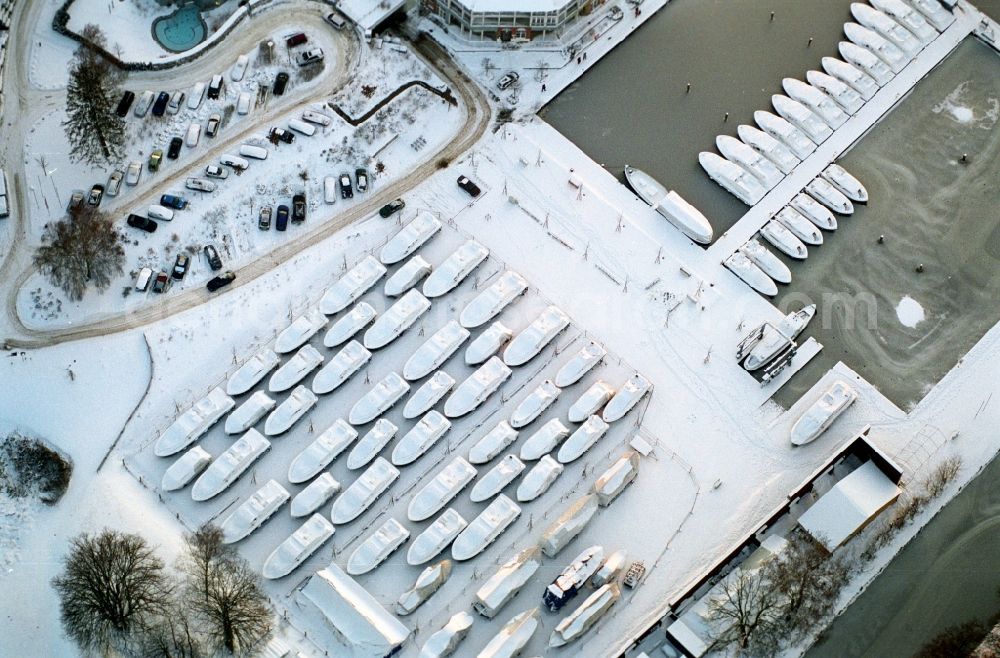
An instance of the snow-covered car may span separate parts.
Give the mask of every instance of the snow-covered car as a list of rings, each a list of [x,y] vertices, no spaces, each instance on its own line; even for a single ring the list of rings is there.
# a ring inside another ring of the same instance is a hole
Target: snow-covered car
[[[237,108],[237,112],[241,115],[245,115],[249,113],[250,109],[250,105],[251,97],[248,92],[243,92],[238,96]]]
[[[208,88],[207,95],[209,99],[219,99],[224,87],[224,79],[222,75],[216,73],[211,80]]]
[[[249,166],[249,161],[244,158],[230,154],[223,154],[220,158],[220,164],[231,167],[235,170],[246,170]]]
[[[306,66],[324,60],[324,54],[321,48],[312,48],[296,55],[296,61],[299,66]]]
[[[331,204],[335,203],[337,195],[336,192],[336,187],[337,183],[335,178],[331,176],[324,177],[324,203]]]
[[[204,99],[207,86],[205,82],[198,81],[194,86],[188,98],[187,108],[194,110],[198,108]]]
[[[181,91],[175,91],[171,96],[167,106],[167,112],[170,114],[177,114],[181,108],[186,97],[185,93]]]
[[[126,184],[132,186],[138,184],[142,172],[143,164],[138,161],[134,161],[129,164],[125,178]]]
[[[356,187],[359,192],[365,192],[368,188],[368,174],[366,169],[362,168],[357,168],[355,172]]]
[[[507,73],[498,81],[497,86],[499,90],[505,90],[515,83],[519,79],[519,75],[515,72],[512,71]]]
[[[213,192],[216,188],[216,184],[210,181],[200,178],[194,177],[186,178],[185,186],[189,189],[202,192]]]
[[[341,30],[345,27],[346,23],[344,19],[335,12],[326,15],[326,21],[332,26],[336,29]]]
[[[201,123],[191,123],[188,128],[186,135],[186,145],[189,147],[194,147],[198,145],[201,133]]]
[[[351,179],[349,174],[345,172],[340,175],[339,182],[342,198],[347,199],[353,197],[353,191]]]
[[[303,112],[302,116],[302,120],[322,126],[328,126],[332,124],[332,119],[326,115],[312,110]]]
[[[405,202],[401,199],[397,198],[384,206],[379,211],[379,215],[383,218],[387,218],[400,211],[405,207]]]
[[[264,206],[260,209],[258,223],[258,228],[261,230],[267,230],[270,228],[272,215],[272,210],[271,206]]]
[[[110,196],[115,196],[119,193],[124,176],[123,169],[117,168],[109,175],[108,184],[104,192]]]
[[[230,172],[225,168],[218,165],[207,165],[205,172],[207,177],[219,179],[226,179]]]
[[[231,71],[231,79],[234,81],[242,81],[248,66],[249,58],[245,54],[238,57]]]
[[[221,115],[217,114],[211,114],[208,120],[205,133],[207,137],[213,138],[216,136],[221,122]]]
[[[137,276],[135,284],[135,290],[141,292],[146,292],[148,289],[152,278],[153,272],[151,268],[147,267],[143,267]]]
[[[96,183],[92,188],[88,196],[87,201],[88,205],[96,206],[100,204],[104,194],[104,186]]]
[[[85,193],[81,190],[74,190],[71,194],[67,209],[70,210],[79,207],[83,205],[85,200]]]

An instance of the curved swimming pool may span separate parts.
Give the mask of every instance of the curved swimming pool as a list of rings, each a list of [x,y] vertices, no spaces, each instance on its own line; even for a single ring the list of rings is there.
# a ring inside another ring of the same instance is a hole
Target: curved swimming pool
[[[194,4],[189,4],[168,15],[157,18],[152,25],[152,36],[163,48],[171,52],[176,53],[187,51],[205,40],[208,31],[206,23],[202,18],[200,12]]]

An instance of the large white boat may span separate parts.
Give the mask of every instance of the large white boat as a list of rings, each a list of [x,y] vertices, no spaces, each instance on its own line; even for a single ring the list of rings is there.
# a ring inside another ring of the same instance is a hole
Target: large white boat
[[[398,427],[389,420],[383,418],[376,420],[372,427],[355,445],[347,457],[347,467],[352,470],[360,468],[371,462],[392,439],[398,431]]]
[[[887,84],[892,78],[894,74],[888,66],[872,52],[849,41],[841,41],[837,47],[844,60],[862,70],[870,76],[881,86]]]
[[[854,211],[853,205],[847,197],[829,182],[824,178],[816,178],[808,184],[805,189],[811,196],[828,208],[842,215],[851,215]]]
[[[404,378],[409,381],[414,381],[422,378],[441,367],[459,348],[470,335],[469,330],[463,327],[455,320],[451,320],[423,343],[405,363],[402,372]]]
[[[420,211],[414,219],[387,242],[381,251],[379,259],[384,265],[390,265],[400,262],[411,255],[436,234],[441,228],[442,224],[427,211]]]
[[[600,620],[615,603],[620,599],[621,593],[619,587],[616,583],[607,583],[596,590],[572,613],[557,624],[549,640],[549,647],[561,647],[582,637],[596,622]]]
[[[471,366],[480,365],[495,354],[513,338],[513,331],[498,321],[492,324],[470,343],[466,350],[464,359],[466,364]]]
[[[760,230],[760,235],[778,249],[790,257],[800,260],[805,260],[808,256],[808,250],[801,240],[796,236],[785,226],[776,220],[772,219],[765,223]]]
[[[750,287],[766,296],[772,297],[777,294],[777,286],[771,278],[740,251],[736,251],[724,260],[723,264]]]
[[[844,124],[849,116],[829,97],[822,91],[813,86],[795,78],[786,77],[782,81],[783,88],[789,97],[801,103],[825,122],[835,129]]]
[[[452,545],[451,550],[453,560],[462,561],[468,560],[478,555],[497,539],[520,515],[521,511],[520,507],[506,496],[501,493],[461,532]]]
[[[614,387],[599,379],[591,385],[573,404],[568,410],[567,415],[569,422],[574,423],[584,422],[588,417],[599,412],[615,394]]]
[[[394,448],[391,457],[392,463],[396,466],[404,466],[412,463],[422,456],[446,434],[451,427],[451,422],[438,412],[433,410],[422,417],[400,440]]]
[[[195,483],[192,489],[192,498],[196,501],[205,501],[219,494],[227,488],[260,457],[271,448],[271,443],[255,430],[251,429],[220,455],[201,475]]]
[[[814,142],[818,144],[826,140],[832,133],[832,129],[821,117],[814,113],[801,103],[781,94],[774,94],[771,99],[774,107],[779,115],[801,130]]]
[[[418,576],[414,585],[409,589],[401,594],[395,605],[395,611],[397,615],[404,616],[411,614],[421,605],[429,599],[449,578],[452,570],[452,561],[445,559],[424,569]]]
[[[461,326],[469,329],[478,327],[493,319],[518,297],[528,289],[528,283],[526,279],[515,271],[507,270],[500,275],[496,281],[482,291],[463,308],[459,319]]]
[[[341,490],[341,484],[329,473],[322,473],[292,499],[290,511],[292,517],[298,518],[310,515],[316,512],[337,493]]]
[[[551,452],[564,439],[569,436],[570,432],[563,424],[559,418],[552,418],[527,439],[520,447],[520,459],[527,461],[534,461]]]
[[[203,435],[219,420],[235,406],[235,401],[224,392],[221,387],[216,387],[175,420],[160,436],[154,448],[155,456],[164,457],[172,455],[182,450],[197,440]]]
[[[274,372],[269,381],[268,390],[274,393],[286,391],[297,384],[311,372],[323,363],[324,357],[318,350],[311,345],[307,344],[300,348],[295,355]]]
[[[639,461],[639,454],[635,451],[628,451],[620,457],[606,470],[596,480],[593,487],[593,492],[597,496],[599,505],[605,507],[610,505],[638,475]]]
[[[448,508],[432,523],[414,539],[407,552],[407,563],[415,566],[425,563],[438,555],[448,547],[451,543],[468,525],[464,518],[453,508]]]
[[[815,150],[816,144],[803,132],[784,119],[768,111],[758,110],[754,112],[754,119],[760,129],[790,149],[797,158],[804,159]]]
[[[312,389],[314,393],[321,394],[329,393],[337,389],[364,366],[372,357],[371,353],[356,341],[352,340],[343,348],[317,373],[312,382]]]
[[[442,628],[432,634],[423,645],[417,658],[446,658],[454,653],[468,634],[474,620],[468,612],[462,611],[452,616]]]
[[[929,44],[938,37],[938,31],[924,17],[921,13],[901,0],[871,0],[871,4],[916,36],[923,44]]]
[[[357,301],[360,297],[378,282],[386,272],[385,266],[372,256],[369,255],[347,272],[325,293],[320,302],[320,309],[324,314],[331,315],[338,313]]]
[[[636,371],[618,391],[602,412],[602,419],[609,423],[615,422],[623,417],[648,393],[652,390],[652,382]]]
[[[570,435],[560,447],[556,457],[559,462],[563,464],[571,463],[582,456],[588,450],[601,438],[605,435],[610,426],[599,416],[593,415]]]
[[[318,400],[317,396],[304,386],[299,384],[292,392],[289,397],[278,406],[268,417],[265,423],[265,434],[269,436],[278,435],[286,431],[316,404]]]
[[[227,417],[224,430],[228,434],[241,434],[249,429],[276,406],[276,401],[262,391],[256,391]]]
[[[269,556],[263,565],[262,574],[266,579],[276,579],[288,575],[310,556],[318,550],[335,532],[334,526],[322,516],[318,514],[314,514],[276,548]]]
[[[474,240],[469,240],[457,249],[431,273],[422,286],[424,296],[431,299],[442,296],[456,287],[478,267],[489,256],[489,250]]]
[[[541,565],[540,549],[535,545],[522,551],[499,567],[497,571],[476,591],[473,602],[473,607],[476,612],[484,617],[491,619],[514,597],[535,574]]]
[[[328,320],[324,314],[317,308],[313,308],[295,320],[277,336],[274,348],[278,354],[284,354],[293,351],[301,346],[327,324]]]
[[[470,501],[475,502],[482,502],[488,500],[500,492],[520,475],[526,468],[525,464],[513,454],[508,454],[484,475],[475,485],[470,493]]]
[[[226,394],[233,396],[243,394],[251,389],[258,383],[272,370],[277,367],[280,362],[280,357],[271,348],[266,348],[252,357],[233,373],[227,381]]]
[[[503,362],[508,366],[516,367],[525,364],[536,356],[557,336],[569,326],[570,319],[562,310],[555,306],[549,306],[538,315],[532,323],[518,334],[509,344],[506,348],[503,355]]]
[[[342,419],[337,419],[331,426],[324,431],[295,457],[288,470],[288,479],[290,483],[297,484],[308,481],[325,469],[358,437],[357,431]]]
[[[751,351],[744,361],[744,368],[749,371],[754,371],[769,363],[788,342],[798,337],[814,316],[816,312],[816,304],[811,304],[798,311],[791,312],[776,326],[766,325],[762,337],[758,343]]]
[[[655,208],[659,203],[667,194],[668,190],[661,184],[648,174],[631,166],[626,164],[624,168],[625,177],[630,186],[643,201]]]
[[[354,404],[349,413],[348,418],[349,423],[356,426],[360,426],[373,420],[387,411],[410,391],[410,385],[397,373],[391,372],[376,384],[373,388]]]
[[[536,388],[513,410],[510,419],[510,426],[515,429],[523,428],[535,420],[558,399],[561,389],[550,380],[546,380]]]
[[[819,228],[830,231],[836,230],[838,226],[837,220],[829,210],[810,195],[800,192],[793,197],[790,202],[790,207],[795,210]]]
[[[359,575],[370,572],[383,562],[409,538],[410,532],[393,517],[386,521],[369,536],[357,546],[348,559],[346,572],[351,575]]]
[[[848,114],[853,115],[863,107],[865,101],[858,92],[844,82],[822,71],[811,70],[806,73],[806,79],[808,83],[826,94],[831,98]]]
[[[460,417],[471,412],[486,401],[511,375],[513,371],[498,358],[494,356],[490,359],[459,385],[449,397],[444,406],[444,412],[447,417],[452,418]]]
[[[423,415],[439,402],[454,386],[456,382],[450,375],[440,369],[413,393],[404,406],[403,415],[404,419],[412,419]]]
[[[161,483],[162,490],[167,492],[181,489],[208,467],[212,460],[211,454],[199,446],[194,446],[178,459],[165,471]]]
[[[737,129],[737,133],[742,141],[753,150],[769,159],[782,173],[789,174],[801,161],[789,148],[770,135],[755,127],[742,123]]]
[[[850,10],[854,18],[862,25],[876,32],[899,48],[911,58],[917,54],[925,45],[916,36],[887,15],[867,4],[855,2],[850,5]],[[937,0],[933,0],[936,5]]]
[[[855,90],[866,101],[870,100],[880,88],[877,81],[865,72],[854,65],[833,57],[823,57],[821,61],[824,71],[834,78],[839,80]]]
[[[906,52],[873,30],[854,22],[847,22],[844,26],[844,32],[850,41],[872,52],[896,73],[900,72],[909,62],[911,58]]]
[[[858,397],[857,392],[843,380],[837,380],[817,401],[806,410],[793,426],[791,432],[791,444],[798,446],[808,444],[821,435]]]
[[[938,0],[908,0],[908,4],[918,11],[935,29],[941,32],[948,28],[955,19],[954,15],[945,9]]]
[[[415,522],[425,520],[434,515],[444,507],[468,485],[477,475],[478,471],[462,457],[456,456],[424,486],[413,496],[407,510],[408,519]]]
[[[727,135],[719,135],[716,139],[716,145],[722,155],[731,161],[747,170],[756,177],[763,184],[766,189],[771,189],[783,179],[783,174],[770,160],[734,137]]]
[[[673,190],[669,191],[645,172],[625,165],[625,177],[629,184],[638,195],[679,230],[694,241],[704,245],[712,241],[714,232],[708,219],[696,208]]]
[[[867,203],[869,198],[867,190],[859,180],[848,172],[838,164],[830,164],[827,168],[823,170],[821,176],[829,182],[850,200],[859,203]]]
[[[381,348],[389,344],[415,323],[431,306],[431,302],[418,291],[414,289],[406,293],[379,317],[366,332],[363,339],[364,346],[370,350]]]
[[[565,388],[576,383],[604,359],[607,353],[606,348],[591,340],[557,371],[554,381],[555,385],[561,388]]]
[[[334,524],[341,525],[351,522],[368,509],[396,480],[399,476],[399,471],[382,457],[377,457],[369,467],[350,485],[343,492],[335,501],[331,510],[331,519]]]
[[[474,444],[469,453],[469,461],[473,464],[480,464],[487,463],[498,455],[515,441],[519,433],[511,427],[506,420],[499,422],[495,427]]]
[[[522,503],[533,501],[543,494],[559,476],[563,472],[565,467],[549,455],[543,455],[541,459],[524,475],[516,491],[517,501]]]
[[[415,255],[386,280],[384,294],[388,297],[397,297],[415,287],[422,280],[432,272],[433,268],[421,255]]]
[[[519,655],[539,627],[539,609],[536,607],[522,612],[514,617],[505,624],[498,633],[478,654],[476,658],[513,658]]]
[[[781,260],[754,238],[751,238],[748,242],[744,243],[739,249],[748,259],[772,279],[779,283],[787,284],[791,282],[791,271]]]
[[[753,207],[767,192],[758,179],[741,167],[712,152],[700,152],[699,157],[699,162],[703,168],[714,181],[746,204]]]
[[[262,525],[290,499],[290,493],[275,480],[271,479],[238,507],[220,526],[223,536],[223,543],[230,544],[237,542],[246,537]]]
[[[336,347],[353,338],[356,334],[375,320],[377,316],[377,312],[373,306],[367,302],[360,302],[352,308],[350,312],[338,319],[330,328],[325,335],[323,341],[324,346],[330,348]]]
[[[817,226],[795,209],[790,206],[785,206],[774,216],[774,220],[789,230],[797,238],[804,243],[811,245],[821,245],[823,242],[823,237]]]

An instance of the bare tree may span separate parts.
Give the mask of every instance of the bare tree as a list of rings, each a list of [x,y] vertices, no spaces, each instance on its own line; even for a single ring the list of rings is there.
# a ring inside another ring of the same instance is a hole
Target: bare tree
[[[94,164],[119,161],[125,156],[125,121],[115,113],[125,75],[103,53],[90,47],[87,42],[104,47],[106,40],[100,29],[94,25],[86,25],[81,32],[86,41],[79,46],[72,62],[67,90],[66,120],[63,124],[70,146],[70,156],[73,161]]]
[[[131,652],[135,658],[203,658],[207,656],[202,638],[193,624],[181,598],[172,602],[168,612],[152,621],[143,632],[136,646]]]
[[[772,655],[777,647],[782,613],[780,596],[771,586],[767,573],[772,565],[769,561],[756,570],[748,571],[738,569],[725,580],[709,604],[708,618],[717,631],[711,646],[713,650],[737,648],[741,655],[758,656]]]
[[[69,217],[48,226],[43,234],[42,243],[34,255],[34,263],[48,278],[52,284],[60,288],[73,300],[81,299],[88,286],[92,285],[99,289],[106,289],[114,276],[122,272],[125,254],[121,237],[111,221],[92,206],[84,204],[71,209]]]
[[[816,539],[801,530],[797,530],[788,537],[788,544],[776,559],[772,569],[768,573],[772,588],[781,595],[784,621],[783,634],[789,637],[800,637],[832,615],[838,595],[850,578],[850,568],[844,556],[831,556]]]

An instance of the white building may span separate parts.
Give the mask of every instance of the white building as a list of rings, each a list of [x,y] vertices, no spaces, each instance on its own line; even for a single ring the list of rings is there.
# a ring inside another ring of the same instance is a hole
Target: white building
[[[458,32],[464,37],[472,39],[495,39],[503,41],[525,41],[557,32],[579,17],[588,15],[606,0],[421,0],[422,10],[433,16],[447,28]]]

